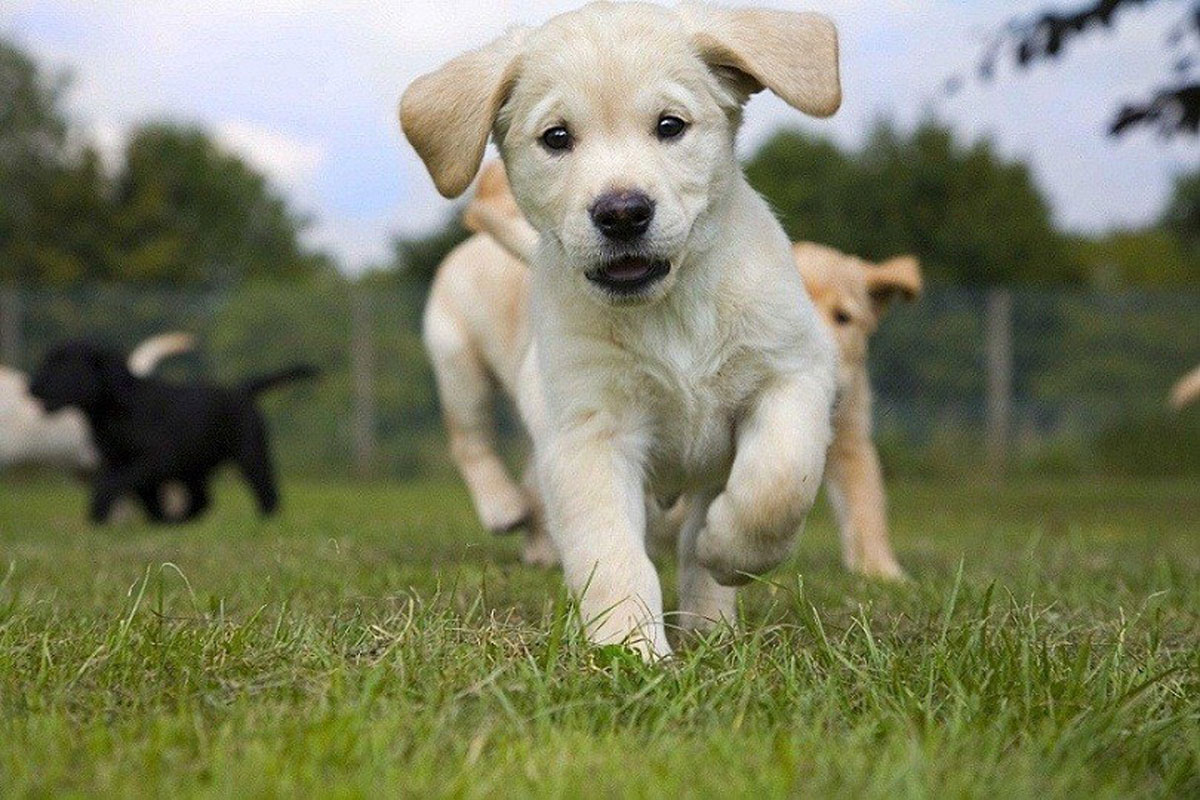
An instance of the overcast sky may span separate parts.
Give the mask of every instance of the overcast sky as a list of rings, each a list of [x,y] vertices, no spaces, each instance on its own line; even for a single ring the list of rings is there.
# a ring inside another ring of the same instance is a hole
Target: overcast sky
[[[126,130],[147,119],[180,119],[203,124],[225,145],[261,168],[297,205],[316,219],[312,240],[333,250],[351,270],[384,257],[392,234],[418,232],[444,219],[451,206],[437,195],[419,161],[400,135],[394,110],[407,82],[465,49],[483,44],[514,23],[536,23],[581,3],[542,0],[2,0],[0,32],[14,38],[46,65],[70,69],[76,77],[68,104],[81,129],[111,159],[117,159]],[[994,85],[971,84],[951,99],[939,91],[948,76],[971,70],[985,35],[1013,14],[1049,5],[1075,7],[1080,0],[758,0],[757,5],[825,11],[840,27],[845,101],[839,115],[828,121],[807,121],[775,99],[759,95],[750,105],[742,145],[747,152],[778,126],[795,125],[856,145],[875,120],[886,116],[906,127],[930,112],[952,125],[964,139],[990,135],[1005,154],[1030,160],[1063,225],[1075,230],[1096,231],[1148,221],[1162,208],[1174,173],[1200,165],[1200,145],[1190,139],[1167,145],[1147,131],[1113,141],[1103,134],[1117,100],[1138,98],[1166,76],[1169,59],[1160,52],[1166,29],[1177,17],[1177,2],[1127,14],[1115,35],[1099,34],[1077,45],[1065,61],[1022,74],[1006,69]]]

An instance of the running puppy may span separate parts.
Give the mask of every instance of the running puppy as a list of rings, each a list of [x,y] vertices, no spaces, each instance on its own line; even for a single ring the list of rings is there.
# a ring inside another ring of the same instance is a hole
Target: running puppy
[[[785,560],[818,489],[831,433],[836,354],[795,269],[788,240],[765,202],[749,187],[737,164],[734,143],[743,105],[752,93],[768,88],[795,108],[815,116],[830,116],[840,104],[836,34],[832,23],[820,15],[750,9],[728,10],[687,3],[673,10],[642,3],[593,3],[534,29],[519,29],[414,81],[401,100],[402,127],[444,196],[459,196],[476,177],[490,133],[503,155],[518,206],[541,236],[532,264],[531,343],[517,390],[524,418],[533,418],[537,476],[548,526],[591,639],[600,643],[626,642],[651,659],[669,654],[659,580],[646,551],[647,496],[666,502],[684,494],[691,510],[680,535],[680,625],[701,629],[735,617],[735,587]]]
[[[85,415],[100,456],[100,466],[94,478],[89,518],[96,523],[107,522],[115,499],[125,494],[139,498],[150,518],[160,523],[193,520],[209,506],[208,482],[216,468],[229,460],[237,464],[253,491],[264,514],[274,513],[279,501],[263,419],[253,400],[262,391],[316,374],[312,367],[300,365],[229,388],[206,383],[175,384],[133,375],[118,354],[85,342],[67,342],[51,351],[31,380],[30,391],[48,414],[73,406]],[[174,482],[182,484],[189,497],[187,510],[177,518],[164,513],[160,499],[163,485]]]

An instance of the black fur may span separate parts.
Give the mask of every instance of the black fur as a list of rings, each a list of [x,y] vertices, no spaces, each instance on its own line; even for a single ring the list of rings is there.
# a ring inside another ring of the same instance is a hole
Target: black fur
[[[161,523],[195,519],[209,506],[208,481],[222,463],[234,462],[253,491],[263,514],[274,513],[279,501],[264,421],[253,399],[260,392],[315,375],[313,367],[300,365],[228,387],[202,382],[182,384],[135,376],[127,369],[123,355],[85,342],[73,341],[53,349],[33,376],[29,389],[49,413],[73,405],[87,417],[102,463],[94,478],[89,518],[98,524],[106,521],[118,496],[133,495],[141,501],[151,519]],[[163,484],[177,481],[187,488],[190,506],[180,520],[166,518],[159,499]]]

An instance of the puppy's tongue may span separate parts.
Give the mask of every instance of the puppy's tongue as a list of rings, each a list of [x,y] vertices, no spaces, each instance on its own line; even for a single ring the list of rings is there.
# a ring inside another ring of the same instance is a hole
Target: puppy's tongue
[[[643,278],[650,272],[652,265],[648,259],[629,257],[609,263],[603,269],[605,276],[612,280],[621,281],[634,281]]]

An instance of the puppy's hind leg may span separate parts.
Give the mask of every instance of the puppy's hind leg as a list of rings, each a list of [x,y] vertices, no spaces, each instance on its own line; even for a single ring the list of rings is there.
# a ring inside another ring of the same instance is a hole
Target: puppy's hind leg
[[[520,528],[528,522],[531,510],[524,493],[513,481],[494,448],[493,436],[494,424],[491,411],[492,385],[482,360],[458,322],[449,314],[432,307],[426,313],[424,325],[424,341],[433,366],[453,459],[466,484],[478,516],[484,527],[494,533],[504,533]]]
[[[521,552],[521,561],[527,565],[551,569],[559,564],[560,558],[547,529],[544,512],[541,501],[536,471],[536,465],[531,458],[524,475],[523,482],[530,509]]]
[[[701,564],[696,553],[696,540],[705,524],[708,506],[712,498],[709,494],[680,498],[669,514],[685,517],[678,531],[677,547],[679,568],[678,587],[679,600],[678,625],[684,631],[704,633],[723,623],[733,625],[736,619],[736,589],[718,583],[708,569]]]
[[[269,450],[264,422],[256,411],[251,410],[244,418],[243,423],[242,439],[236,461],[243,475],[256,497],[261,513],[265,515],[271,515],[278,509],[279,497]]]

